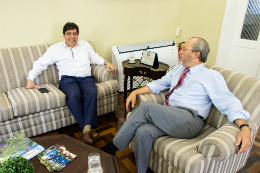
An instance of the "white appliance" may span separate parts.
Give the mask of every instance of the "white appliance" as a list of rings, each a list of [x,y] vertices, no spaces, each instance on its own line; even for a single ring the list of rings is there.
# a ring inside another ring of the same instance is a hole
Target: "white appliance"
[[[174,66],[178,64],[178,52],[176,44],[173,39],[166,39],[168,40],[163,40],[150,42],[131,44],[125,45],[121,45],[112,47],[112,63],[116,66],[118,70],[118,74],[119,90],[121,93],[124,89],[124,84],[123,86],[124,81],[124,77],[122,63],[123,61],[128,60],[130,51],[131,52],[135,52],[135,59],[141,59],[142,51],[145,50],[156,52],[158,56],[158,61],[161,62],[168,64],[170,67],[170,69],[174,67]],[[137,80],[138,81],[142,77],[138,77],[134,76]],[[128,82],[128,90],[130,89],[129,85],[129,79]],[[133,86],[135,87],[137,84],[136,85],[134,81]]]

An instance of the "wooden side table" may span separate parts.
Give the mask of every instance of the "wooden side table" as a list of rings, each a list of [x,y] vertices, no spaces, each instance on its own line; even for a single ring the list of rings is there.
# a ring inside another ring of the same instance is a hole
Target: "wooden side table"
[[[135,59],[135,64],[130,64],[128,61],[128,60],[122,62],[124,78],[124,100],[126,103],[127,95],[127,84],[128,76],[130,76],[130,92],[132,92],[133,86],[133,80],[132,82],[133,76],[141,76],[150,78],[154,80],[160,79],[163,75],[164,76],[169,68],[169,65],[159,62],[159,66],[156,68],[151,67],[140,63],[142,61],[137,59],[136,61]],[[125,115],[126,113],[126,106],[125,108]]]

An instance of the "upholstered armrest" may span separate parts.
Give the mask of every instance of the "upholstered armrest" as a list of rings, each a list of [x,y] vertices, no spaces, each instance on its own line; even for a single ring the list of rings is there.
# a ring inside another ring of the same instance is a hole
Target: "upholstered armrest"
[[[99,83],[96,83],[97,89],[97,96],[98,100],[105,97],[112,95],[116,93],[118,93],[119,87],[118,82],[117,80],[111,79],[111,80]]]
[[[235,146],[236,138],[240,131],[237,125],[228,122],[220,128],[209,135],[207,137],[203,139],[199,146],[198,151],[198,152],[203,154],[206,158],[219,161],[227,160],[235,155],[239,149],[239,147]],[[251,134],[251,140],[252,142],[251,147],[252,147],[255,137],[257,128],[255,124],[251,121],[247,119],[247,122],[250,126],[252,131]],[[250,152],[250,150],[247,151]]]
[[[95,76],[95,81],[98,83],[104,82],[109,80],[112,79],[116,79],[117,75],[117,73],[113,73],[111,69],[108,72],[107,69],[106,65],[91,65],[91,74]]]
[[[153,93],[148,94],[138,95],[136,99],[136,106],[139,106],[142,102],[146,101],[150,101],[155,102],[162,105],[164,104],[164,98],[165,94],[169,92],[169,89],[168,89],[166,90],[165,90],[161,92],[158,94],[151,94]]]

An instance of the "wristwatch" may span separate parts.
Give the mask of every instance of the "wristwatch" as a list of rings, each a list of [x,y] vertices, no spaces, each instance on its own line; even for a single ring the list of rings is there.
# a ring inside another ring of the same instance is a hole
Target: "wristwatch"
[[[240,131],[244,126],[246,126],[251,130],[248,124],[244,124],[240,125],[239,129],[240,127]]]

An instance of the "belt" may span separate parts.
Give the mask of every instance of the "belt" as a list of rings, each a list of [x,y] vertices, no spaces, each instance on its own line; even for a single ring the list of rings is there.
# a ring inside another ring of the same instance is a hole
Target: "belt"
[[[204,118],[198,115],[197,115],[203,122],[204,120]]]

